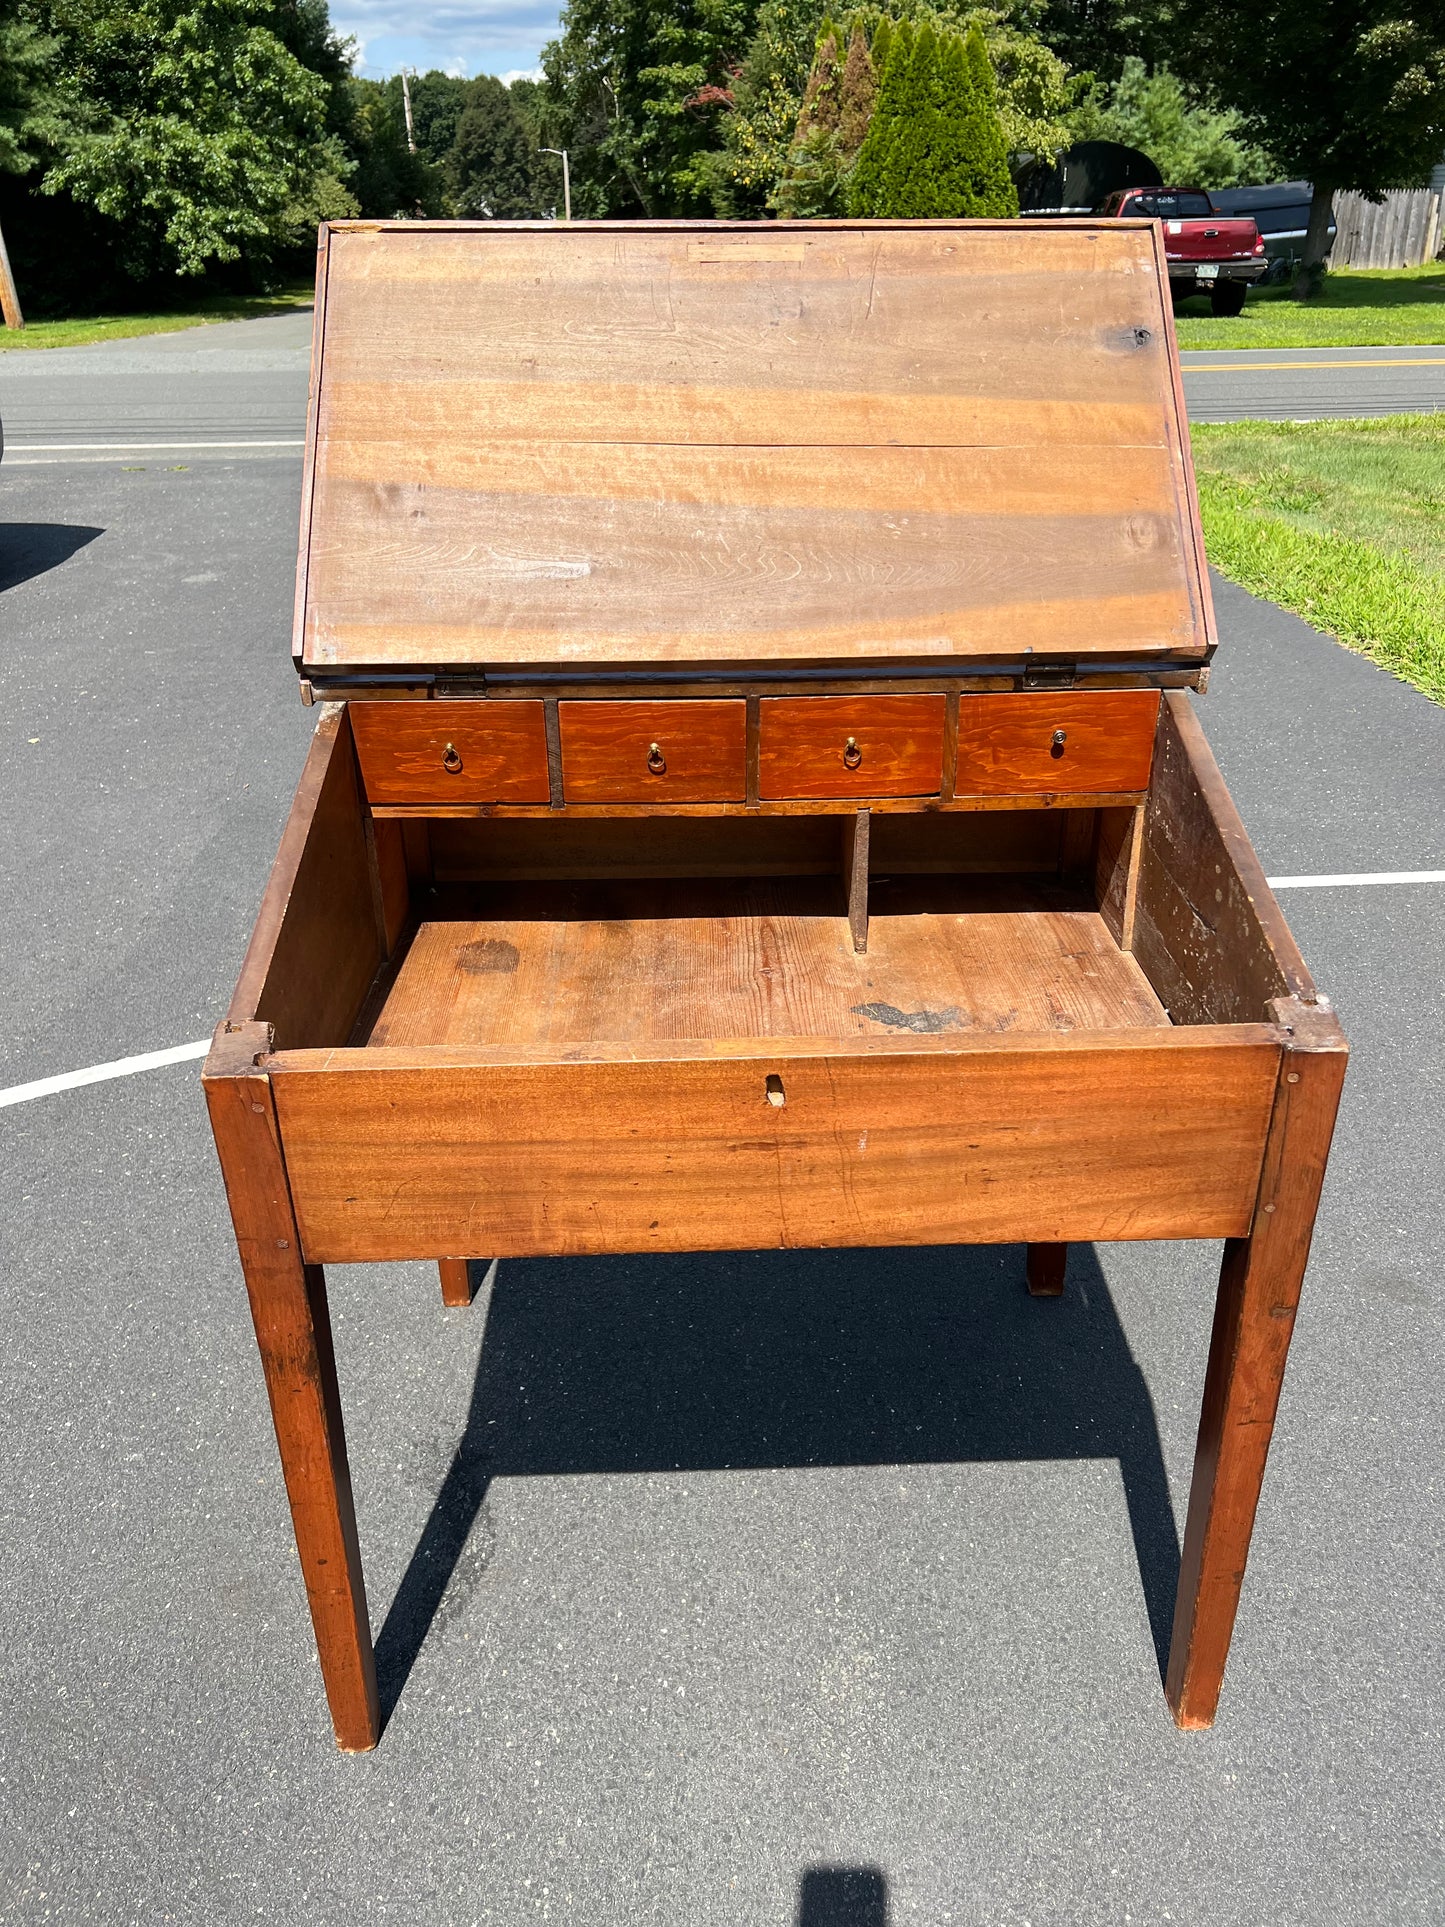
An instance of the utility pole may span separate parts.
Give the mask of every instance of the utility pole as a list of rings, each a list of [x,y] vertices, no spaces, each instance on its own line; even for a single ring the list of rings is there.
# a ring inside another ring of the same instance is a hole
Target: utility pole
[[[561,150],[544,147],[541,152],[559,156],[562,162],[564,194],[564,220],[571,222],[569,154],[567,150]]]
[[[408,71],[404,66],[400,73],[401,78],[408,149],[410,153],[415,154],[417,150],[415,141],[411,99],[409,89]]]
[[[5,327],[18,330],[23,329],[25,325],[17,291],[11,270],[2,232],[0,232],[0,308]]]

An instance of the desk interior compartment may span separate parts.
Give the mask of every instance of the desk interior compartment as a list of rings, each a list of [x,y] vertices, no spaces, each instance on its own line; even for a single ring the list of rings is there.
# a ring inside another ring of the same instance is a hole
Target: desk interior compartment
[[[682,818],[372,819],[342,710],[322,722],[232,1015],[274,1025],[273,1086],[307,1254],[324,1262],[387,1246],[386,1199],[406,1191],[391,1255],[632,1248],[984,1240],[1022,1236],[1240,1235],[1248,1222],[1279,1057],[1274,999],[1314,994],[1184,699],[1163,704],[1149,800],[1139,808]]]

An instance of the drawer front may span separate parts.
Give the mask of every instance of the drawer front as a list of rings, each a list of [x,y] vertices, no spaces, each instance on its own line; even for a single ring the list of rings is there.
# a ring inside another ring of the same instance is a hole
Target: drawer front
[[[1131,792],[1143,791],[1149,784],[1160,696],[1150,689],[1092,693],[1030,693],[961,697],[955,791],[957,796]]]
[[[505,1256],[1245,1235],[1252,1219],[1279,1064],[1279,1043],[1263,1026],[1221,1030],[1081,1033],[1030,1043],[915,1038],[858,1050],[735,1042],[737,1054],[687,1058],[683,1046],[620,1047],[608,1062],[579,1044],[574,1062],[508,1062],[506,1051],[419,1065],[406,1050],[291,1051],[270,1060],[272,1086],[305,1258],[313,1263],[428,1258],[474,1249]]]
[[[375,804],[548,803],[549,785],[544,706],[540,701],[435,701],[418,703],[380,702],[350,704],[349,713],[368,800]]]
[[[935,694],[850,697],[767,698],[760,704],[759,795],[762,799],[921,796],[939,793],[942,777],[946,697]]]
[[[658,702],[562,702],[559,707],[564,799],[570,803],[708,802],[742,801],[746,794],[746,704],[739,700]]]

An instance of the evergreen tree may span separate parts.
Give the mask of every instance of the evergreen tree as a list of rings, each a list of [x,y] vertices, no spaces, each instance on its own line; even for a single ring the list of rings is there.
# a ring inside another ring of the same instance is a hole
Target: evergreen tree
[[[992,218],[1011,218],[1018,215],[1018,195],[1012,179],[997,109],[994,76],[982,35],[976,27],[970,30],[962,49],[969,79],[964,139],[969,175],[970,213]]]
[[[895,141],[908,109],[913,30],[906,20],[893,27],[885,18],[874,38],[873,59],[877,66],[882,52],[878,93],[871,124],[859,152],[850,185],[850,213],[860,217],[884,217],[894,212],[888,201],[887,174]]]
[[[850,163],[857,155],[866,137],[872,118],[878,90],[876,72],[862,25],[858,23],[853,26],[841,80],[838,137],[841,154]]]

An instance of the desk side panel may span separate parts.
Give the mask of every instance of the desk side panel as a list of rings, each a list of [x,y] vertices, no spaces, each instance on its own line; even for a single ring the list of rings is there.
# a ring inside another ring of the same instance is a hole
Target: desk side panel
[[[1249,1229],[1278,1064],[1279,1032],[1254,1025],[1210,1033],[1155,1032],[1010,1040],[875,1040],[883,1047],[852,1051],[833,1039],[661,1047],[569,1062],[547,1054],[372,1051],[284,1053],[268,1060],[303,1246],[310,1262],[425,1258],[477,1250],[497,1255],[1240,1236]]]

